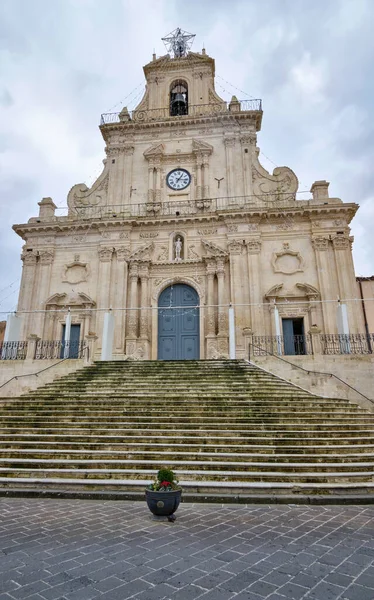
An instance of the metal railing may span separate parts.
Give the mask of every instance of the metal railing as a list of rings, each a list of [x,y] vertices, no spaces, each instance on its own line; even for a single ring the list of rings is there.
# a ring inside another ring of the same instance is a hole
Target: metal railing
[[[221,114],[236,114],[244,112],[257,111],[262,111],[262,99],[240,100],[238,104],[232,105],[232,103],[230,108],[230,103],[222,102],[194,105],[188,105],[187,114],[184,106],[180,108],[180,113],[171,115],[170,107],[164,107],[152,109],[137,109],[132,111],[112,113],[102,113],[101,118],[100,125],[104,125],[125,122],[145,122],[169,119],[182,118],[214,116]]]
[[[305,368],[298,364],[291,362],[276,354],[274,354],[254,345],[253,343],[249,343],[248,354],[248,362],[252,363],[251,362],[251,354],[254,356],[259,356],[260,354],[256,354],[256,351],[260,352],[261,350],[265,354],[273,357],[283,362],[308,374],[317,375],[321,375],[336,379],[338,381],[343,384],[348,388],[358,394],[363,398],[369,402],[374,405],[374,401],[352,386],[333,373],[329,372],[321,372]],[[259,368],[265,370],[262,366],[256,365]],[[314,395],[317,395],[312,392],[308,392]],[[292,385],[297,385],[291,381]],[[285,379],[286,381],[290,380]]]
[[[259,356],[268,354],[280,356],[283,355],[309,355],[313,354],[312,340],[311,335],[307,334],[305,335],[281,336],[253,336],[253,354]]]
[[[28,344],[27,341],[10,341],[8,342],[4,342],[0,343],[0,360],[25,360],[27,353],[27,348]]]
[[[83,341],[73,342],[66,342],[59,340],[55,341],[43,340],[39,340],[36,344],[34,360],[59,359],[75,359],[82,358],[85,347]]]
[[[341,355],[350,354],[359,355],[372,354],[374,346],[374,334],[321,334],[320,338],[321,342],[322,352],[325,355]]]
[[[287,208],[295,208],[296,193],[269,193],[269,194],[245,196],[220,197],[190,200],[161,202],[155,201],[124,205],[90,206],[75,207],[74,212],[69,214],[72,218],[85,219],[123,219],[167,216],[172,217],[179,216],[218,213],[248,210],[281,210]],[[303,206],[307,206],[308,200],[302,202]]]

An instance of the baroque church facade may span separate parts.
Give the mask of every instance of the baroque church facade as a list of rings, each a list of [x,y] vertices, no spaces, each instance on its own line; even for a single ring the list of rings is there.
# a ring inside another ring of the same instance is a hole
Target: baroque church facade
[[[234,309],[236,357],[247,357],[249,336],[287,336],[291,339],[315,331],[329,333],[364,332],[363,313],[347,301],[342,331],[338,300],[358,298],[351,248],[350,222],[359,206],[329,197],[327,181],[316,181],[312,186],[310,200],[297,200],[298,179],[289,167],[277,167],[271,174],[260,164],[257,140],[263,117],[261,100],[240,101],[234,96],[228,104],[215,91],[215,61],[204,52],[189,52],[183,33],[178,29],[169,55],[153,59],[144,68],[147,91],[135,110],[102,115],[100,129],[106,144],[103,172],[91,187],[75,184],[68,194],[68,214],[58,217],[53,199],[45,197],[39,204],[39,215],[13,228],[25,241],[22,253],[23,271],[18,309],[22,324],[21,340],[32,334],[43,340],[62,340],[66,332],[68,310],[71,316],[71,336],[81,340],[97,336],[96,353],[101,353],[105,313],[110,310],[114,323],[112,356],[145,359],[184,359],[228,357],[229,353],[229,305]]]

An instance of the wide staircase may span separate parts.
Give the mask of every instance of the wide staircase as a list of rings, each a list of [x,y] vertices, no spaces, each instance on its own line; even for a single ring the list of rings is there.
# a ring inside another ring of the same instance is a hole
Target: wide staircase
[[[18,398],[0,400],[0,493],[9,493],[15,490],[65,490],[131,492],[142,492],[161,465],[169,465],[175,470],[186,494],[243,496],[253,494],[369,494],[374,492],[374,415],[347,400],[317,397],[245,361],[123,361],[99,362]]]

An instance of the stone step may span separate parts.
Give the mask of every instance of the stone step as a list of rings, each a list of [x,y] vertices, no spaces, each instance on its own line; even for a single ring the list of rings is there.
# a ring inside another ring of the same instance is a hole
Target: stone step
[[[306,462],[265,462],[254,461],[248,462],[230,460],[222,461],[204,460],[173,460],[173,467],[179,473],[192,473],[209,475],[222,473],[226,476],[233,474],[238,477],[238,471],[242,477],[251,477],[253,472],[266,473],[295,473],[306,474],[315,473],[316,478],[332,471],[339,474],[353,471],[357,473],[374,476],[374,461],[349,463],[329,462],[320,463]],[[153,469],[163,465],[169,465],[169,462],[162,459],[134,459],[114,458],[68,458],[64,457],[48,458],[41,452],[32,457],[12,458],[0,457],[0,469],[6,468],[8,464],[11,470],[20,470],[32,467],[37,470],[45,468],[58,467],[64,468],[68,467],[78,469],[83,468],[112,470],[124,468],[137,471],[142,465]]]
[[[234,496],[251,493],[263,494],[265,499],[269,493],[284,494],[325,495],[335,494],[348,495],[369,494],[374,492],[374,483],[367,482],[363,483],[357,482],[330,482],[307,483],[290,481],[284,482],[249,482],[230,480],[232,481],[206,481],[202,479],[194,481],[180,480],[180,484],[187,493],[214,494],[228,494]],[[44,490],[59,488],[70,491],[74,490],[79,491],[87,489],[98,491],[114,490],[117,488],[121,491],[143,491],[157,472],[153,471],[153,476],[146,479],[113,479],[109,477],[105,479],[98,478],[94,479],[77,479],[44,477],[26,478],[21,477],[15,478],[0,478],[0,486],[17,490],[33,490],[37,487]]]
[[[272,454],[276,452],[279,457],[282,452],[292,454],[304,454],[313,453],[313,456],[333,456],[335,451],[339,452],[336,456],[344,455],[360,456],[364,454],[368,456],[374,456],[374,444],[354,444],[354,449],[346,444],[329,444],[298,445],[283,444],[282,440],[269,440],[269,444],[246,444],[246,438],[239,438],[240,443],[232,444],[233,439],[238,442],[238,438],[224,438],[229,441],[224,444],[217,444],[216,438],[204,440],[193,438],[189,438],[183,443],[170,443],[153,441],[147,442],[138,441],[130,442],[125,438],[117,436],[106,436],[98,437],[90,436],[87,442],[87,437],[66,435],[60,436],[32,434],[28,436],[16,434],[3,434],[3,440],[0,440],[0,448],[31,448],[35,447],[56,449],[77,448],[97,450],[119,450],[134,453],[134,449],[142,448],[145,452],[151,451],[155,452],[155,447],[160,450],[159,455],[164,451],[176,453],[184,449],[186,444],[192,447],[196,446],[200,453],[214,451],[215,454],[224,449],[228,452],[250,452]],[[50,438],[48,442],[44,440]],[[136,453],[141,452],[136,449]],[[320,452],[324,450],[325,454]]]
[[[299,441],[299,435],[297,431],[294,435],[282,433],[278,434],[262,432],[255,436],[226,435],[201,437],[197,435],[190,435],[178,436],[178,441],[176,445],[173,435],[167,436],[163,434],[158,436],[147,437],[147,442],[144,442],[144,435],[134,435],[127,437],[118,434],[114,435],[89,435],[85,433],[73,434],[69,432],[60,434],[48,433],[15,433],[1,433],[4,446],[12,440],[52,440],[44,443],[58,443],[62,440],[67,440],[60,443],[97,443],[92,440],[98,440],[102,443],[112,445],[115,439],[122,446],[126,441],[126,445],[133,445],[137,447],[143,445],[149,446],[162,445],[183,446],[187,444],[191,446],[196,445],[202,448],[208,446],[220,447],[227,447],[234,442],[241,448],[247,446],[256,448],[263,447],[271,447],[284,448],[289,447],[293,449],[315,447],[344,448],[348,449],[351,443],[356,450],[358,445],[369,447],[374,447],[372,435],[365,438],[362,432],[356,432],[347,437],[339,436],[340,446],[334,443],[330,445],[325,436],[321,437],[316,436],[310,437],[303,435],[302,444],[294,445],[295,441]],[[170,439],[172,444],[166,443]]]
[[[271,471],[266,472],[256,471],[250,472],[214,471],[208,472],[198,470],[191,472],[182,469],[177,473],[186,481],[199,481],[204,480],[207,484],[222,483],[228,481],[255,482],[264,481],[277,483],[292,481],[296,484],[301,483],[349,483],[353,482],[373,484],[373,472],[360,472],[352,471],[342,472],[328,471],[318,473],[314,471],[297,473],[293,472]],[[7,471],[0,468],[0,482],[5,483],[7,478],[12,479],[17,477],[24,478],[36,478],[44,474],[45,477],[75,478],[96,479],[98,475],[103,479],[122,479],[125,475],[135,479],[148,476],[148,484],[155,471],[151,469],[94,469],[72,469],[61,467],[60,468],[20,469],[16,473],[12,470]]]
[[[355,462],[370,461],[374,464],[374,449],[367,452],[352,453],[351,449],[349,453],[320,452],[310,449],[303,452],[286,452],[282,449],[265,447],[265,452],[261,451],[252,452],[248,450],[243,453],[241,446],[223,452],[224,446],[219,450],[199,447],[194,451],[184,451],[179,448],[134,449],[139,446],[128,447],[125,443],[118,448],[106,445],[105,448],[87,447],[76,448],[68,446],[46,448],[39,445],[28,447],[28,445],[17,446],[12,444],[12,447],[0,448],[0,457],[7,458],[11,455],[16,458],[21,455],[29,458],[42,456],[63,458],[77,456],[82,458],[97,457],[111,458],[118,460],[125,458],[133,460],[137,457],[156,461],[158,457],[164,459],[168,457],[169,462],[182,459],[190,459],[197,460],[203,457],[212,460],[217,460],[225,458],[232,459],[238,462],[247,460],[251,462],[263,460],[271,462],[281,459],[285,462],[294,462],[297,456],[298,462],[319,462],[323,459],[329,459],[334,462]]]

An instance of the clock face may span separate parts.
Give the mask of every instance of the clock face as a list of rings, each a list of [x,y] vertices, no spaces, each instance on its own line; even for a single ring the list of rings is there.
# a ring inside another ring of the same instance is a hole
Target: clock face
[[[191,175],[187,170],[179,168],[180,169],[175,169],[170,172],[167,176],[166,180],[169,187],[174,190],[182,190],[189,186],[191,182]]]

